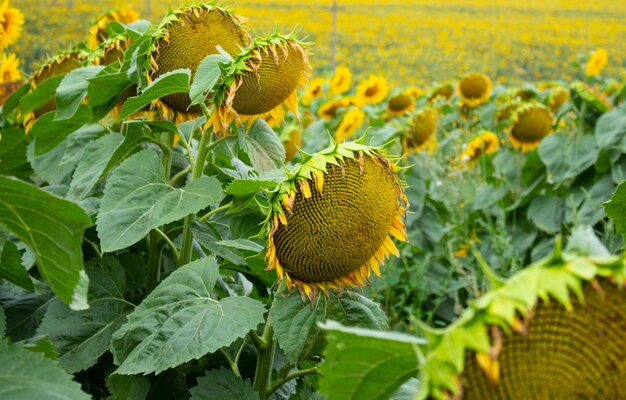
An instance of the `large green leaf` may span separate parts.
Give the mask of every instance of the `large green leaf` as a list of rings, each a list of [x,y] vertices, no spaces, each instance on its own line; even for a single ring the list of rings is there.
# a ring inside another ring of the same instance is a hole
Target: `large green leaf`
[[[608,202],[602,204],[607,215],[615,224],[618,232],[623,234],[626,233],[626,181],[620,183]]]
[[[0,255],[0,279],[4,279],[29,291],[34,291],[33,283],[27,271],[22,264],[22,255],[16,245],[12,242],[6,241]]]
[[[325,360],[321,367],[320,393],[327,395],[329,399],[344,400],[362,399],[377,400],[388,399],[403,383],[417,375],[422,353],[418,346],[424,342],[420,340],[404,334],[363,329],[343,327],[333,320],[321,325],[327,335],[328,343],[324,352]]]
[[[249,380],[243,380],[230,371],[223,368],[219,370],[213,370],[205,372],[205,375],[197,379],[197,386],[190,388],[191,400],[258,400],[259,396],[252,386]]]
[[[562,198],[552,195],[542,195],[534,198],[531,202],[527,212],[528,217],[539,229],[552,234],[560,232],[561,228],[561,224],[563,220],[565,211],[565,202]]]
[[[102,137],[88,144],[83,151],[84,156],[81,159],[74,173],[70,186],[67,198],[74,201],[79,201],[87,197],[99,180],[101,172],[106,166],[116,150],[124,140],[124,136],[117,132],[113,132]]]
[[[242,149],[248,156],[254,168],[260,172],[264,172],[280,168],[283,164],[286,157],[284,148],[275,131],[262,119],[256,119],[247,135],[240,131],[240,145]]]
[[[29,351],[16,344],[9,344],[7,340],[0,339],[0,397],[4,400],[26,400],[39,399],[62,400],[90,400],[89,396],[81,391],[80,384],[72,380],[72,376],[63,371],[56,362],[45,358],[39,353]]]
[[[84,99],[87,95],[87,90],[89,83],[89,79],[94,77],[106,67],[103,66],[89,66],[76,69],[66,74],[56,89],[56,103],[55,120],[65,120],[71,118],[76,112]]]
[[[20,112],[24,115],[27,113],[37,110],[44,105],[54,97],[56,89],[65,75],[58,75],[52,77],[37,85],[37,87],[31,92],[23,96],[19,101],[19,106]]]
[[[132,85],[132,83],[124,72],[118,73],[102,74],[89,79],[89,85],[87,90],[89,101],[89,105],[92,107],[96,107],[110,104],[120,97],[123,92]]]
[[[74,373],[93,366],[101,355],[109,349],[111,338],[114,332],[118,330],[126,320],[126,315],[132,310],[132,306],[124,300],[124,295],[126,283],[124,268],[113,258],[107,258],[98,262],[96,266],[85,267],[90,280],[90,309],[82,311],[73,311],[59,301],[53,302],[48,309],[44,318],[38,330],[38,334],[48,336],[49,340],[56,346],[61,365],[68,373]]]
[[[318,324],[328,319],[336,320],[347,326],[354,326],[381,330],[387,328],[387,320],[383,311],[376,303],[357,293],[351,293],[339,298],[333,298],[325,296],[319,296],[313,304],[303,301],[297,291],[286,295],[276,295],[270,311],[270,321],[279,344],[290,362],[295,365],[306,357],[311,356],[318,341],[322,339]]]
[[[222,196],[221,183],[214,177],[202,177],[192,181],[182,188],[175,188],[169,185],[165,178],[165,173],[158,154],[155,150],[147,149],[132,156],[124,161],[111,174],[105,187],[99,214],[97,220],[97,227],[103,252],[110,252],[130,246],[145,237],[150,230],[162,225],[179,220],[188,215],[199,211],[218,202]]]
[[[602,115],[597,121],[595,129],[595,136],[599,147],[606,149],[617,149],[623,153],[626,153],[626,108],[622,107]]]
[[[262,303],[249,297],[229,297],[217,300],[212,297],[211,292],[220,273],[214,256],[197,260],[178,269],[161,282],[128,317],[128,322],[113,335],[112,350],[116,364],[120,365],[116,372],[120,374],[159,373],[229,345],[238,338],[243,337],[262,322],[265,309]]]
[[[185,93],[189,92],[190,72],[188,69],[179,69],[165,73],[160,76],[153,82],[142,90],[139,96],[129,98],[124,104],[116,121],[123,120],[140,110],[153,101],[164,96],[175,93]]]
[[[190,88],[189,94],[191,99],[191,105],[203,103],[215,85],[221,77],[221,72],[220,63],[225,63],[233,59],[225,54],[212,54],[207,56],[201,61],[195,74],[193,82]]]
[[[106,166],[102,170],[100,177],[107,175],[111,170],[117,166],[124,160],[139,151],[141,148],[142,143],[146,142],[148,139],[143,133],[143,122],[137,123],[131,123],[127,123],[127,129],[124,130],[125,132],[124,140],[120,146],[118,146],[110,158]]]
[[[6,335],[14,341],[29,339],[34,336],[48,306],[55,298],[50,291],[43,291],[43,293],[34,293],[4,281],[0,281],[0,305],[4,309],[6,318]]]
[[[87,309],[87,285],[88,279],[83,270],[82,250],[81,250],[83,231],[91,225],[91,220],[79,206],[71,202],[52,195],[33,185],[9,178],[0,176],[0,222],[31,248],[36,255],[39,271],[56,295],[74,310]]]
[[[546,166],[549,173],[549,180],[556,183],[560,183],[567,179],[575,177],[588,168],[594,165],[598,156],[599,152],[595,139],[593,135],[583,135],[570,138],[563,134],[553,134],[543,139],[538,149],[538,153]]]
[[[26,154],[26,150],[28,145],[28,139],[23,129],[11,128],[0,131],[0,174],[16,176],[22,176],[27,175],[32,172],[29,166]]]
[[[66,120],[54,121],[55,112],[49,112],[36,119],[36,120],[29,134],[36,138],[35,145],[35,156],[41,155],[53,149],[58,145],[69,135],[90,123],[92,118],[90,109],[85,105],[80,105],[78,109],[72,118]]]

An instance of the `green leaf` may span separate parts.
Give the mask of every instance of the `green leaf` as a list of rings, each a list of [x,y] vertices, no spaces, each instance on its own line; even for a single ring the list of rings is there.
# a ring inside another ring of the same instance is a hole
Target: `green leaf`
[[[9,241],[6,241],[2,250],[0,257],[0,279],[5,279],[10,282],[27,290],[34,291],[34,286],[29,274],[22,264],[22,255],[15,244]]]
[[[67,197],[69,200],[78,201],[85,199],[90,193],[99,180],[101,172],[106,166],[116,150],[124,140],[124,136],[117,132],[113,132],[104,136],[88,144],[83,151],[84,156],[81,159],[74,173],[73,177]]]
[[[79,206],[71,202],[52,195],[30,184],[0,176],[0,222],[31,248],[36,255],[38,268],[42,276],[56,295],[74,310],[87,309],[87,285],[88,279],[83,270],[82,250],[81,250],[83,231],[91,225],[91,220]]]
[[[100,356],[108,350],[113,333],[119,329],[126,320],[126,315],[132,311],[132,306],[124,300],[125,284],[125,272],[123,267],[113,257],[100,260],[98,267],[92,266],[85,268],[90,280],[90,309],[82,311],[73,311],[63,304],[57,301],[51,304],[38,330],[38,334],[48,336],[50,340],[57,348],[59,359],[62,367],[69,373],[74,373],[88,368],[94,365]]]
[[[407,382],[401,385],[397,391],[393,393],[389,400],[414,400],[418,390],[419,382],[416,378],[410,378]]]
[[[179,69],[171,71],[159,76],[154,82],[144,88],[139,96],[129,98],[124,104],[116,121],[123,120],[130,116],[155,100],[170,94],[177,93],[185,93],[189,92],[190,71],[187,69]]]
[[[72,380],[72,376],[61,370],[56,362],[45,358],[39,353],[29,351],[16,344],[9,344],[7,340],[0,339],[0,397],[4,400],[56,399],[63,400],[89,400],[90,396],[81,391],[80,384]]]
[[[527,212],[528,218],[540,229],[548,233],[557,233],[561,231],[561,224],[563,220],[565,211],[564,206],[564,201],[562,198],[552,195],[542,195],[534,198],[531,202]]]
[[[284,148],[279,138],[274,130],[262,119],[257,119],[252,126],[247,135],[240,131],[240,145],[243,151],[247,154],[253,167],[260,172],[264,172],[280,168],[284,163],[286,156]]]
[[[126,375],[112,374],[108,376],[107,385],[112,394],[111,400],[145,400],[151,388],[150,382],[142,376],[132,375]]]
[[[50,291],[43,291],[43,293],[32,293],[5,281],[0,281],[0,304],[4,310],[6,318],[6,336],[10,337],[13,342],[28,339],[34,336],[48,306],[55,298]]]
[[[125,130],[124,142],[118,146],[109,160],[105,168],[103,168],[100,177],[107,175],[111,170],[117,166],[123,161],[140,150],[143,143],[147,141],[147,138],[143,135],[142,126],[143,123],[127,123],[128,129]]]
[[[594,165],[598,156],[599,152],[595,139],[593,135],[583,135],[570,138],[563,134],[553,134],[543,139],[538,149],[538,153],[548,170],[550,182],[560,183],[567,179],[575,177],[588,168]]]
[[[109,105],[117,100],[127,89],[133,85],[131,81],[127,77],[126,73],[121,72],[119,73],[112,73],[99,75],[89,79],[89,85],[87,89],[87,93],[89,101],[89,105],[94,108],[98,106]]]
[[[194,261],[176,270],[159,284],[128,317],[128,322],[113,335],[112,347],[115,363],[120,365],[115,373],[122,374],[159,373],[229,345],[238,338],[242,337],[263,322],[264,306],[258,301],[248,297],[231,297],[215,300],[210,293],[220,273],[214,256]]]
[[[0,174],[16,176],[28,176],[32,171],[29,166],[26,154],[26,150],[28,145],[28,139],[23,129],[11,128],[0,131]]]
[[[424,342],[409,335],[356,328],[343,327],[333,320],[321,325],[327,335],[328,343],[324,352],[325,360],[321,367],[320,393],[337,400],[350,399],[363,399],[380,400],[387,399],[403,384],[409,379],[417,375],[421,357],[421,352],[418,346]]]
[[[23,343],[24,349],[34,352],[41,353],[45,357],[52,360],[58,360],[58,355],[56,351],[56,347],[49,341],[47,337],[45,337],[33,342],[29,342]]]
[[[231,371],[222,368],[219,370],[206,371],[204,376],[198,378],[197,381],[198,384],[190,389],[191,396],[190,400],[259,400],[259,396],[252,386],[249,380],[243,380],[234,375]]]
[[[7,98],[2,107],[1,113],[5,118],[12,113],[19,107],[21,99],[26,95],[27,95],[31,88],[30,85],[23,84]]]
[[[38,156],[48,152],[53,149],[58,145],[69,135],[88,125],[91,121],[91,112],[86,105],[80,105],[74,116],[70,119],[59,121],[54,121],[54,112],[49,112],[36,119],[36,120],[29,134],[36,138],[35,143],[35,155]]]
[[[189,93],[191,100],[191,105],[200,104],[206,101],[206,98],[209,94],[222,75],[222,71],[219,64],[229,62],[229,58],[221,54],[212,54],[205,57],[200,63],[194,77]]]
[[[622,108],[618,108],[610,112],[603,114],[598,120],[595,127],[595,135],[598,146],[604,149],[617,149],[623,153],[626,153],[626,109]]]
[[[604,210],[609,218],[615,223],[617,231],[622,234],[626,233],[626,181],[620,183],[608,202],[603,203]]]
[[[82,156],[85,147],[105,131],[105,128],[98,124],[91,124],[82,127],[62,140],[60,144],[50,151],[39,156],[35,156],[35,143],[32,141],[27,150],[28,159],[37,175],[52,185],[69,183],[72,174],[76,166],[79,162]]]
[[[89,79],[94,77],[106,67],[103,66],[89,66],[76,69],[66,74],[56,89],[56,108],[54,120],[56,121],[69,119],[75,114],[82,102],[87,95],[87,90],[89,83]]]
[[[277,170],[273,177],[268,174],[264,174],[256,179],[239,179],[235,180],[226,188],[225,193],[236,196],[247,196],[255,194],[262,190],[274,190],[278,184],[283,181],[285,176],[283,172],[279,170]]]
[[[65,75],[60,75],[54,76],[37,85],[37,87],[31,92],[23,96],[19,101],[20,112],[24,115],[40,108],[50,101],[55,95],[56,89]]]
[[[313,304],[302,301],[299,293],[293,292],[283,296],[277,294],[270,310],[270,322],[274,330],[274,335],[289,361],[296,366],[300,361],[309,356],[320,339],[320,330],[317,324],[328,319],[336,320],[347,326],[355,326],[380,330],[388,328],[385,314],[376,303],[357,293],[351,293],[340,298],[332,298],[325,296],[319,296]]]
[[[5,336],[6,334],[6,318],[4,310],[1,306],[0,309],[0,336]]]
[[[155,150],[147,149],[128,158],[112,172],[106,184],[97,221],[97,228],[103,252],[110,252],[130,246],[145,237],[150,230],[162,225],[179,220],[187,215],[195,213],[218,202],[222,197],[221,183],[214,177],[204,176],[189,183],[183,188],[175,188],[169,185],[164,177],[165,173],[158,154]]]

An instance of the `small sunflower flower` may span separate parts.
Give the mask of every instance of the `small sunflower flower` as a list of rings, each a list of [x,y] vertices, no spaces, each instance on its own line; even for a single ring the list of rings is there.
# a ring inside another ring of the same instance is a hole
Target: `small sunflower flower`
[[[436,99],[441,98],[448,100],[453,96],[455,90],[453,84],[449,82],[445,82],[433,87],[428,96],[429,102],[434,102]]]
[[[457,89],[463,105],[472,108],[480,105],[488,101],[490,97],[492,88],[492,82],[486,75],[478,73],[472,73],[467,75],[466,75],[459,81]]]
[[[487,131],[482,131],[479,135],[469,142],[459,158],[469,164],[474,163],[482,155],[495,153],[499,148],[499,141],[498,136],[491,132]]]
[[[406,114],[410,112],[414,109],[416,103],[414,97],[410,95],[401,93],[390,98],[387,103],[387,114],[391,116],[401,116]]]
[[[420,97],[425,95],[425,91],[421,88],[417,86],[413,86],[406,89],[404,93],[410,96],[417,97],[415,98]]]
[[[408,202],[396,173],[398,168],[382,155],[382,149],[369,147],[359,142],[347,142],[342,144],[333,144],[327,149],[306,158],[301,165],[291,172],[271,198],[265,228],[267,236],[267,269],[276,271],[279,282],[284,280],[289,290],[298,287],[303,297],[314,301],[319,291],[326,293],[331,289],[341,290],[348,286],[364,286],[370,277],[371,271],[380,276],[380,267],[389,255],[400,255],[391,237],[406,242],[407,238],[404,218]]]
[[[352,71],[345,65],[343,64],[338,66],[335,70],[334,74],[330,81],[330,90],[331,94],[336,95],[342,94],[346,92],[351,88],[352,82]]]
[[[360,99],[363,104],[376,104],[384,100],[389,92],[389,87],[386,79],[382,76],[372,74],[369,78],[359,84],[356,90],[356,97]]]
[[[19,65],[20,61],[14,53],[9,53],[8,55],[4,53],[0,53],[0,83],[8,83],[18,81],[22,79],[22,74],[19,69]]]
[[[321,97],[323,94],[323,88],[326,80],[322,78],[317,78],[311,80],[308,85],[305,92],[301,98],[301,104],[307,106],[311,104],[312,100]]]
[[[16,43],[21,33],[23,24],[25,20],[22,12],[16,8],[10,7],[9,0],[4,0],[0,5],[0,50],[1,50],[12,44]]]
[[[569,101],[570,97],[569,92],[566,88],[560,87],[556,87],[549,90],[547,100],[547,105],[549,109],[553,112],[557,112],[561,107]]]
[[[354,134],[361,126],[365,118],[365,113],[357,107],[353,107],[348,110],[344,115],[341,122],[338,127],[336,133],[336,142],[341,143]]]
[[[604,68],[608,62],[608,52],[603,48],[597,48],[591,55],[585,67],[585,71],[586,75],[590,77],[598,75]]]
[[[420,110],[412,117],[408,126],[403,135],[403,147],[405,153],[409,153],[423,151],[430,154],[434,151],[437,145],[437,125],[438,127],[437,113],[430,108],[425,108]]]
[[[543,138],[552,133],[552,126],[554,122],[553,114],[545,107],[539,103],[528,103],[518,108],[513,117],[509,130],[509,136],[512,146],[524,152],[532,150],[538,147]]]
[[[516,110],[523,104],[521,100],[517,98],[512,98],[514,99],[508,101],[501,106],[496,113],[496,122],[503,122],[508,120],[514,115]]]

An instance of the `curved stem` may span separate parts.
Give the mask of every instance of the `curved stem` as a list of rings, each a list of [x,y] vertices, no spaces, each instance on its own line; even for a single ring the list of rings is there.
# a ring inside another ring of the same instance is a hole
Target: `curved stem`
[[[158,228],[155,228],[154,231],[167,243],[177,260],[179,256],[179,255],[178,251],[176,247],[167,235]]]
[[[189,166],[188,166],[176,174],[169,180],[168,184],[172,186],[181,178],[188,174],[192,169],[191,165]]]
[[[311,367],[311,368],[300,370],[287,375],[285,378],[274,381],[269,388],[267,394],[271,395],[277,390],[284,384],[291,380],[308,375],[315,374],[319,373],[318,367]]]
[[[232,201],[231,201],[206,213],[206,214],[199,218],[199,221],[204,221],[211,217],[213,215],[219,212],[227,209],[231,207],[232,205]]]

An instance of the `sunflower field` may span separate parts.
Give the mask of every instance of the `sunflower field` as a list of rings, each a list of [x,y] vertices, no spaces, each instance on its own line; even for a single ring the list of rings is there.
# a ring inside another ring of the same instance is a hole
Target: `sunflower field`
[[[0,0],[0,399],[209,399],[228,400],[333,399],[626,399],[626,259],[623,236],[626,231],[626,113],[625,4],[621,2],[491,1],[325,1],[305,6],[296,1],[179,4],[155,0],[109,3],[84,0]]]

